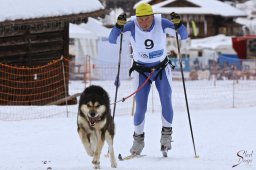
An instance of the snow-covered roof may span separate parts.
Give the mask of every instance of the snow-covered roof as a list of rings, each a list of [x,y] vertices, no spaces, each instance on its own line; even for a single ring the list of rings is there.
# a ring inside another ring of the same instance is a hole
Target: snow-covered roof
[[[66,15],[85,13],[88,13],[96,11],[104,8],[101,3],[97,0],[0,0],[1,7],[0,14],[0,22],[2,22],[6,20],[29,19],[45,17],[59,16]]]
[[[167,0],[156,4],[152,6],[155,13],[168,14],[172,12],[175,12],[181,14],[191,14],[218,15],[226,17],[246,16],[246,13],[238,9],[220,1],[216,0],[186,0],[186,1],[194,4],[199,7],[163,7],[177,0]],[[136,4],[135,3],[135,7],[141,2],[149,2],[152,0],[143,0]]]

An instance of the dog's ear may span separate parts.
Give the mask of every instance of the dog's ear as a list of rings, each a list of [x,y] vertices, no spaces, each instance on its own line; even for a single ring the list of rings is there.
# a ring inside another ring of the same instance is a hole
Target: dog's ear
[[[103,97],[107,104],[110,105],[110,102],[109,97],[107,93],[103,93]]]

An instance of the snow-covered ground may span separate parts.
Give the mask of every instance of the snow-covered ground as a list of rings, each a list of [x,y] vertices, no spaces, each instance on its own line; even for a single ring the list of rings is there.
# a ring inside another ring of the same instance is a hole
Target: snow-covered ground
[[[173,126],[173,148],[168,154],[169,158],[162,158],[160,150],[160,144],[161,118],[160,114],[157,110],[153,113],[149,112],[146,116],[145,133],[145,147],[142,153],[147,155],[146,157],[125,161],[117,161],[118,165],[117,169],[134,170],[152,169],[180,170],[222,170],[235,169],[256,170],[255,158],[256,142],[256,107],[230,108],[221,109],[222,107],[215,108],[214,103],[206,109],[191,109],[191,115],[196,151],[200,158],[195,158],[187,114],[186,110],[175,110]],[[92,169],[91,158],[86,153],[81,143],[78,135],[76,131],[76,115],[75,113],[66,118],[64,116],[45,119],[34,119],[18,121],[0,121],[0,132],[1,136],[0,145],[0,170],[46,170],[52,168],[52,170],[83,170]],[[116,134],[114,144],[116,156],[120,153],[123,155],[127,155],[132,144],[133,124],[132,126],[133,118],[130,114],[117,114],[115,118],[116,130]],[[105,145],[101,158],[101,169],[110,169],[110,160],[103,155],[107,153],[107,145]],[[77,83],[71,83],[70,91],[75,92],[81,91],[84,85]],[[60,106],[46,112],[54,114],[58,109],[65,113],[65,107]],[[196,99],[197,94],[190,94],[192,100]],[[222,96],[217,95],[215,98],[217,104],[217,98],[222,101]],[[119,97],[127,96],[120,90]],[[130,113],[131,108],[127,107],[128,113]],[[188,88],[192,84],[187,84]],[[72,107],[77,109],[77,105]],[[235,168],[231,167],[238,164]],[[202,101],[208,99],[202,98]]]

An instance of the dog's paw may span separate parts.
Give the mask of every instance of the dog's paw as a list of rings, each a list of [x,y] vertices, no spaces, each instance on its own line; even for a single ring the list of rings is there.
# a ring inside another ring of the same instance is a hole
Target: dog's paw
[[[112,161],[114,162],[111,162],[111,167],[113,168],[117,168],[117,165],[116,161]]]
[[[93,158],[92,164],[97,165],[101,164],[100,163],[100,162],[94,159]]]
[[[94,159],[93,160],[92,162],[94,166],[94,169],[100,169],[100,162]]]

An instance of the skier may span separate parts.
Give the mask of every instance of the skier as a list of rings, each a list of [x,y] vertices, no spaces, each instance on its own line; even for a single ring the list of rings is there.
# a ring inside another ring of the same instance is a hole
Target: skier
[[[140,155],[144,147],[144,131],[145,115],[147,108],[148,97],[152,82],[154,81],[159,94],[162,108],[162,127],[160,143],[161,149],[163,153],[171,149],[173,112],[172,101],[171,97],[172,93],[171,82],[172,81],[171,74],[171,68],[168,60],[166,46],[166,34],[172,35],[175,34],[175,29],[177,30],[181,39],[183,40],[188,38],[186,28],[182,23],[180,17],[177,13],[171,13],[171,22],[168,19],[162,18],[160,14],[154,14],[150,4],[143,2],[136,7],[136,16],[132,16],[130,22],[126,22],[126,15],[122,14],[118,16],[116,24],[112,29],[108,39],[110,43],[116,44],[121,31],[125,37],[129,37],[133,52],[133,65],[130,70],[130,73],[135,70],[134,77],[136,84],[136,88],[140,87],[148,77],[152,71],[154,71],[152,76],[146,84],[135,96],[136,102],[136,109],[134,117],[134,132],[133,137],[134,139],[133,144],[130,150],[131,154],[136,155]]]

